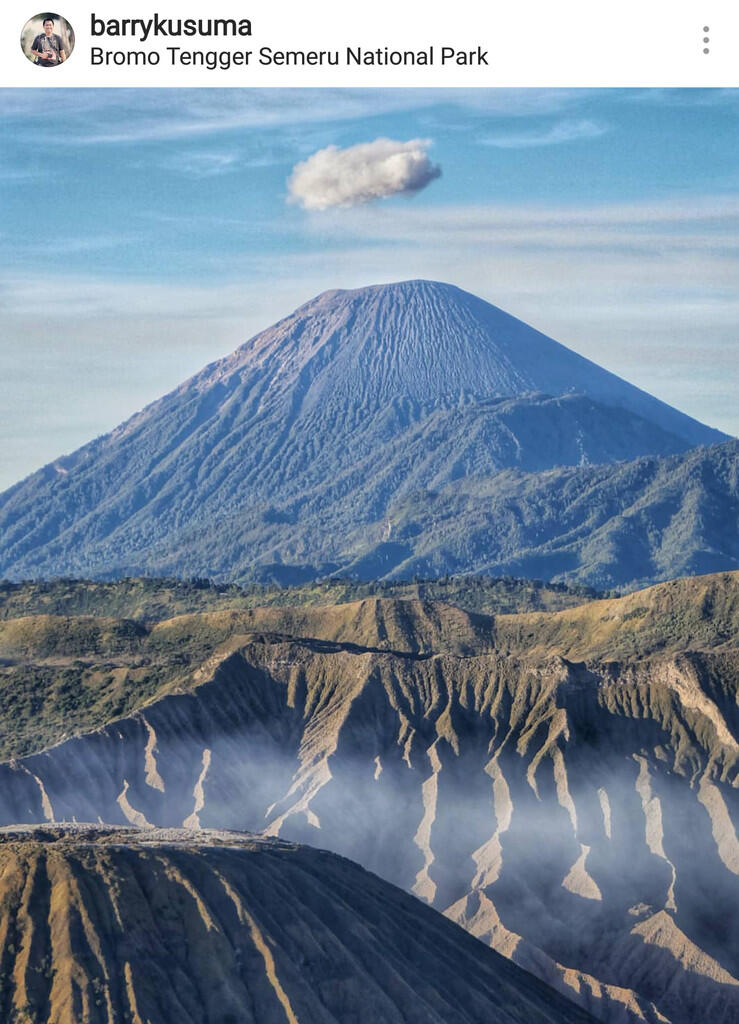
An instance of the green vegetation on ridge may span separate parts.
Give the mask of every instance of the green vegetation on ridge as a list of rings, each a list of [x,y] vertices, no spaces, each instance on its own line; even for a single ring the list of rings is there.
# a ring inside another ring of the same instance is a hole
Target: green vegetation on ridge
[[[739,572],[673,581],[621,598],[591,600],[574,606],[574,593],[519,581],[433,581],[400,587],[373,586],[374,591],[393,595],[348,601],[354,584],[337,582],[285,591],[212,587],[205,583],[175,583],[159,580],[127,580],[111,585],[68,580],[50,584],[6,585],[0,630],[0,759],[36,752],[67,737],[98,728],[172,691],[190,690],[204,679],[195,673],[214,655],[221,659],[245,645],[292,641],[299,645],[322,644],[425,658],[440,653],[466,657],[493,652],[536,657],[558,655],[576,661],[626,659],[660,652],[732,648],[739,633]],[[249,607],[249,603],[268,594],[286,603]],[[429,593],[456,597],[457,605],[429,599]],[[474,610],[475,606],[496,607],[500,612],[495,616]],[[536,611],[536,604],[552,602],[555,611]],[[28,614],[39,607],[53,608],[56,613]],[[345,598],[331,604],[319,603],[319,597]],[[521,612],[508,613],[516,595]],[[557,609],[557,600],[570,606]]]
[[[220,584],[204,579],[183,580],[152,577],[134,577],[111,582],[71,579],[15,583],[0,580],[0,620],[31,615],[77,615],[108,616],[153,622],[188,613],[227,610],[242,610],[260,607],[339,605],[373,597],[441,601],[471,612],[490,614],[560,610],[603,595],[589,587],[548,584],[535,580],[477,575],[408,581],[361,581],[345,578],[332,578],[290,586],[274,584]]]

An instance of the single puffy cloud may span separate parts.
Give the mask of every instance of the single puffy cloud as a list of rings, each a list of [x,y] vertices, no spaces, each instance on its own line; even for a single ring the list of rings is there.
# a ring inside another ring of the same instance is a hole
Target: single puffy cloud
[[[431,161],[426,151],[431,140],[415,139],[404,142],[383,138],[342,149],[334,146],[326,146],[295,166],[288,181],[289,201],[311,210],[324,210],[334,207],[349,207],[400,194],[410,195],[420,191],[441,174],[441,169]]]

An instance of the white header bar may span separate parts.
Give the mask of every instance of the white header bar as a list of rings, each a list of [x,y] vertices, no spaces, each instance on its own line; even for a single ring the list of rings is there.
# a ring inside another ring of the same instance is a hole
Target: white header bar
[[[277,0],[209,0],[205,2],[154,0],[149,3],[102,0],[91,5],[72,0],[58,0],[58,12],[72,27],[76,44],[68,59],[43,69],[30,61],[21,48],[22,29],[38,14],[35,3],[11,1],[5,8],[0,36],[0,85],[10,87],[581,87],[739,87],[739,5],[725,0],[624,0],[608,4],[591,0],[517,0],[513,3],[460,0],[444,4],[430,0],[377,0],[365,5],[328,0],[282,3]],[[38,30],[31,26],[25,34],[27,52]]]

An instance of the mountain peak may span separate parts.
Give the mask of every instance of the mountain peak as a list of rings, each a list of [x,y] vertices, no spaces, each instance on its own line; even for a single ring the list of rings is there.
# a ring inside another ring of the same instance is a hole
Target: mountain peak
[[[352,289],[329,289],[321,293],[307,304],[334,297],[348,295],[367,298],[378,296],[389,300],[406,299],[415,296],[422,298],[427,298],[434,295],[445,296],[460,295],[478,301],[482,301],[472,294],[451,283],[435,281],[430,279],[416,278],[363,286]]]
[[[451,284],[414,280],[322,293],[103,437],[0,495],[0,571],[22,577],[42,573],[113,575],[143,570],[243,578],[255,564],[363,566],[363,552],[394,537],[379,561],[373,556],[371,575],[380,575],[408,559],[407,539],[398,547],[398,526],[407,503],[446,487],[466,479],[478,481],[507,468],[533,472],[681,453],[694,446],[722,440],[723,436],[648,395],[495,306]],[[490,541],[461,564],[468,568],[487,563]]]
[[[355,309],[364,308],[379,310],[390,305],[394,311],[405,310],[408,315],[432,318],[437,315],[440,308],[453,308],[457,306],[468,309],[495,311],[501,316],[512,320],[516,319],[499,308],[453,284],[426,279],[410,279],[401,281],[374,284],[351,289],[330,289],[320,293],[296,309],[293,316],[303,316],[319,311],[324,314],[328,311],[350,305]]]
[[[561,344],[502,309],[452,284],[420,278],[350,289],[324,291],[269,328],[251,339],[231,356],[207,370],[228,377],[236,368],[247,372],[255,367],[299,392],[308,405],[327,403],[341,419],[343,410],[358,402],[366,413],[400,402],[416,404],[424,408],[447,408],[471,401],[536,394],[558,395],[578,393],[605,404],[629,410],[682,439],[687,445],[714,444],[727,437],[678,411]]]

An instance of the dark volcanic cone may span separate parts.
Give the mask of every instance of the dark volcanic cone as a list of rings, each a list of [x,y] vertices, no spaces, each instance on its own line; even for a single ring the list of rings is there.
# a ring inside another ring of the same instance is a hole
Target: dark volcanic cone
[[[588,1024],[593,1018],[417,900],[339,856],[277,841],[252,838],[241,833],[119,829],[73,826],[0,832],[0,1018],[9,1024],[143,1024],[463,1024]]]

